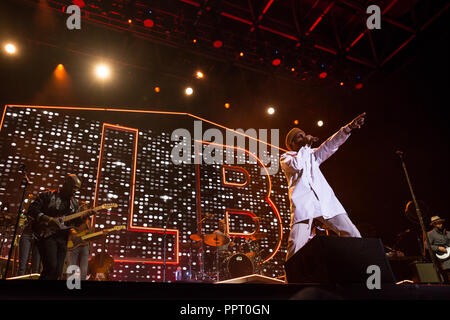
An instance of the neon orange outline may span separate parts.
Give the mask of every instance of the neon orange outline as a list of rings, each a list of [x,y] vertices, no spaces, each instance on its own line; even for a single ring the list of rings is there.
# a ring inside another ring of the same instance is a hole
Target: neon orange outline
[[[73,110],[96,111],[121,112],[131,112],[138,113],[155,114],[178,115],[183,115],[187,116],[209,123],[226,130],[229,130],[235,133],[248,138],[286,152],[289,150],[273,145],[266,142],[245,134],[208,120],[188,113],[182,112],[156,111],[149,110],[109,108],[104,108],[96,107],[92,108],[84,107],[79,107],[45,106],[17,105],[5,105],[5,109],[3,113],[2,122],[1,124],[3,125],[3,119],[7,107],[27,108],[44,109],[60,109]],[[238,147],[234,147],[242,150],[257,159],[267,173],[269,181],[269,189],[268,196],[266,199],[270,200],[271,185],[271,181],[270,176],[267,169],[257,156],[253,155],[247,150]],[[266,262],[274,257],[281,244],[281,240],[283,235],[282,222],[280,214],[278,210],[276,210],[276,216],[279,221],[280,225],[280,238],[278,248],[269,258],[263,262]],[[275,208],[277,207],[272,202]],[[210,141],[205,143],[211,143]],[[178,254],[177,257],[178,260]]]
[[[134,232],[159,233],[164,233],[164,229],[160,228],[142,227],[133,225],[134,207],[135,185],[137,161],[138,137],[139,130],[135,128],[131,128],[122,126],[105,123],[103,123],[101,144],[100,147],[100,153],[98,166],[95,192],[94,199],[94,207],[97,206],[98,188],[101,175],[101,169],[103,158],[105,133],[106,129],[116,130],[130,132],[134,133],[135,137],[134,153],[133,158],[132,180],[130,198],[130,209],[128,215],[128,220],[127,231]],[[166,234],[171,234],[175,235],[175,252],[176,256],[175,261],[167,260],[166,264],[179,264],[179,229],[166,229]],[[121,261],[133,263],[138,263],[146,261],[145,263],[163,264],[163,262],[158,259],[147,259],[145,258],[139,259],[128,257],[115,257],[115,261]],[[95,216],[93,216],[94,220]]]
[[[245,168],[236,166],[226,165],[222,165],[222,176],[223,178],[222,183],[224,186],[237,187],[243,187],[247,186],[250,182],[250,176],[248,172]],[[240,183],[228,182],[226,179],[226,175],[225,171],[227,170],[234,171],[238,171],[243,173],[248,176],[247,177],[246,181],[244,183]]]
[[[256,227],[255,230],[251,233],[246,233],[230,232],[229,225],[229,215],[230,213],[235,214],[241,214],[249,216],[252,218],[257,218],[256,214],[251,211],[246,210],[234,209],[226,209],[225,212],[225,218],[226,222],[227,234],[231,236],[242,237],[247,237],[252,235],[256,233]]]
[[[6,112],[6,110],[8,107],[8,105],[5,105],[3,113],[0,124],[0,132],[3,127],[3,123]]]
[[[156,114],[179,115],[183,115],[191,117],[214,125],[223,129],[229,130],[235,133],[248,138],[286,152],[289,151],[285,149],[271,144],[240,132],[234,130],[227,127],[211,121],[189,113],[181,112],[159,111],[132,109],[109,108],[105,107],[102,108],[98,107],[89,108],[87,107],[72,107],[50,106],[41,106],[19,105],[6,105],[6,106],[22,108],[31,108],[54,109],[79,110],[90,111],[98,111],[121,112],[128,112],[141,113]]]
[[[210,144],[215,145],[221,147],[232,148],[243,151],[249,155],[249,156],[254,157],[264,170],[267,176],[269,185],[267,196],[265,198],[266,200],[275,212],[275,216],[277,217],[279,224],[279,239],[277,247],[275,251],[265,260],[262,262],[264,263],[272,259],[276,254],[281,246],[283,235],[283,225],[280,213],[273,202],[270,198],[272,188],[272,184],[269,172],[268,172],[267,168],[261,161],[258,157],[249,151],[243,148],[234,146],[229,146],[212,142],[200,140],[193,140],[197,144]],[[200,196],[200,187],[198,186],[197,198]],[[200,163],[196,157],[198,169]],[[197,151],[196,156],[200,153]],[[201,203],[201,199],[197,202]],[[200,181],[199,176],[197,181]],[[200,171],[198,170],[198,175]]]

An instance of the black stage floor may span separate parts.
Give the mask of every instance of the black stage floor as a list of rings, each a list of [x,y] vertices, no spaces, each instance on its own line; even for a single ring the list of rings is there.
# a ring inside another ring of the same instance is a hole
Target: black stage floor
[[[0,300],[121,300],[181,300],[186,301],[203,300],[289,300],[443,300],[450,300],[450,286],[442,284],[382,284],[380,289],[369,290],[363,285],[326,285],[304,284],[273,284],[251,283],[238,284],[190,283],[177,282],[171,283],[123,282],[112,282],[82,281],[80,289],[68,289],[65,281],[13,280],[0,281]]]

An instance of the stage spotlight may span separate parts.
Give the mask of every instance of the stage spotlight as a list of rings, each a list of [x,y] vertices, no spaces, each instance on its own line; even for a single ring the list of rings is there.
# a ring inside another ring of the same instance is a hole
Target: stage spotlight
[[[272,60],[272,64],[273,66],[277,66],[281,64],[281,60],[278,58],[276,58]]]
[[[185,94],[188,95],[192,95],[193,93],[193,89],[190,87],[189,87],[185,89]]]
[[[295,68],[293,66],[291,69],[291,72],[295,72]]]
[[[275,109],[273,107],[269,107],[267,110],[267,112],[269,115],[273,115],[275,113]]]
[[[154,90],[157,94],[158,93],[160,92],[160,88],[159,87],[155,87]]]
[[[364,86],[363,85],[362,83],[359,83],[355,85],[355,88],[359,90],[360,89]]]
[[[195,39],[192,40],[194,44],[197,43],[197,39],[193,38]]]
[[[319,76],[322,80],[323,79],[327,77],[327,73],[325,72],[323,72],[319,74]]]
[[[130,19],[128,19],[128,23],[131,24],[132,22],[132,20]]]
[[[340,82],[339,85],[342,86],[344,85],[344,82]]]
[[[144,19],[144,26],[150,28],[154,26],[154,21],[150,19],[146,19],[145,21]]]
[[[224,105],[226,109],[229,109],[230,108],[230,104],[229,103],[225,103],[225,105]]]
[[[321,127],[322,127],[324,123],[323,122],[322,120],[319,120],[317,123],[318,126]]]
[[[220,40],[216,40],[213,42],[213,46],[216,48],[221,48],[223,46],[223,42]]]
[[[109,77],[110,75],[110,71],[109,67],[103,64],[101,64],[96,66],[95,71],[96,75],[101,79],[105,79]]]
[[[197,71],[196,74],[196,78],[199,79],[203,79],[204,78],[204,74],[200,71]]]
[[[4,47],[5,52],[8,54],[12,55],[16,53],[17,49],[15,45],[11,43],[7,43]]]
[[[299,123],[299,121],[298,120],[294,120],[294,125],[298,125]]]

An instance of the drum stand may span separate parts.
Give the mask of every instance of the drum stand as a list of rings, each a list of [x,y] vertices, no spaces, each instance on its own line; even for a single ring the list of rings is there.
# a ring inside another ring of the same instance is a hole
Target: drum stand
[[[219,268],[219,251],[217,246],[216,249],[216,273],[217,281],[220,281],[219,276],[220,271]]]

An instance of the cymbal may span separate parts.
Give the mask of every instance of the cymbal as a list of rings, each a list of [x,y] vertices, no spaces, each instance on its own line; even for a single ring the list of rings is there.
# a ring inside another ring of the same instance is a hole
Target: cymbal
[[[205,243],[210,246],[214,246],[216,247],[228,244],[230,242],[229,238],[226,237],[217,233],[212,233],[214,234],[206,234],[203,236],[204,240]]]
[[[249,239],[254,240],[260,240],[267,237],[267,234],[265,233],[256,233],[251,235],[250,234]]]
[[[190,237],[191,240],[196,241],[201,241],[202,239],[200,235],[198,234],[191,234]]]

